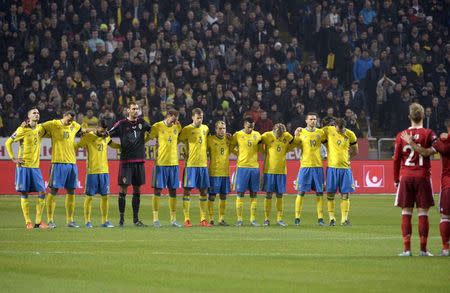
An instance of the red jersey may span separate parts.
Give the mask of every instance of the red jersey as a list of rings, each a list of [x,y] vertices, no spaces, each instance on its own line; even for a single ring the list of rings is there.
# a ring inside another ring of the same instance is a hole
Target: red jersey
[[[441,190],[446,190],[444,189],[450,188],[450,139],[448,138],[445,140],[441,140],[443,139],[436,140],[433,146],[434,149],[441,154],[442,167],[441,184]]]
[[[415,152],[412,147],[401,139],[401,131],[396,137],[393,161],[394,159],[394,182],[399,182],[399,178],[402,176],[409,177],[429,177],[431,173],[431,165],[429,157],[424,157]],[[410,127],[405,131],[412,136],[415,143],[425,148],[429,148],[436,139],[436,136],[432,130],[424,128],[414,128]]]

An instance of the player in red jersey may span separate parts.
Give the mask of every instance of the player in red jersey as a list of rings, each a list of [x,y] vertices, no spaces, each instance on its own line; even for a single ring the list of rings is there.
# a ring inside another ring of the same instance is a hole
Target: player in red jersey
[[[429,208],[434,205],[432,190],[430,179],[431,171],[430,157],[424,157],[417,152],[407,143],[401,137],[401,133],[398,133],[396,137],[394,155],[394,181],[398,189],[396,198],[395,205],[402,208],[402,222],[401,226],[403,239],[404,250],[399,256],[411,256],[411,247],[410,242],[412,231],[412,226],[411,221],[414,205],[418,211],[420,244],[420,256],[433,256],[427,249],[427,241],[429,228],[428,215]],[[412,125],[406,131],[412,138],[415,143],[425,148],[430,148],[436,137],[432,130],[423,128],[424,109],[420,104],[412,103],[409,107],[409,117]]]
[[[406,132],[402,133],[402,139],[406,142],[411,145],[412,148],[422,156],[427,157],[437,152],[441,153],[442,167],[441,182],[440,205],[439,209],[441,214],[440,226],[440,233],[442,240],[442,247],[441,256],[449,256],[450,220],[450,140],[449,136],[450,132],[450,119],[444,122],[447,128],[447,133],[441,134],[440,139],[434,142],[431,148],[424,148],[413,141],[411,136]]]

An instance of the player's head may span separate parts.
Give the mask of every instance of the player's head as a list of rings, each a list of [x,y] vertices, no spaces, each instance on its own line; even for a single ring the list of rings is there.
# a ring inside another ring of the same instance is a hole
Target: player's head
[[[425,113],[423,106],[417,103],[412,103],[409,107],[409,116],[408,116],[412,123],[421,123],[424,117],[424,111]]]
[[[192,117],[193,125],[196,127],[200,127],[203,121],[203,113],[202,109],[198,108],[194,108],[192,111]]]
[[[255,125],[255,123],[252,117],[245,117],[244,120],[244,132],[248,134],[254,129]]]
[[[134,120],[138,118],[139,114],[139,105],[135,102],[132,101],[131,103],[130,101],[127,107],[127,111],[128,117],[129,118]]]
[[[96,130],[97,135],[100,136],[105,136],[108,127],[107,123],[105,119],[100,119],[102,120],[99,120]]]
[[[283,135],[286,130],[286,126],[284,124],[280,123],[276,123],[273,128],[273,131],[276,137],[279,138]]]
[[[27,112],[27,115],[28,121],[33,122],[38,122],[40,118],[40,114],[38,109],[34,107]]]
[[[171,126],[178,122],[179,112],[177,110],[173,109],[169,109],[167,112],[166,117],[166,124],[169,126]]]
[[[317,122],[317,113],[313,112],[308,112],[306,116],[306,120],[305,121],[307,125],[307,127],[312,128],[314,128],[316,126]]]
[[[221,138],[225,136],[226,132],[226,124],[225,122],[220,120],[215,123],[215,127],[216,135]]]
[[[65,124],[69,124],[72,123],[72,120],[73,122],[76,116],[75,112],[72,110],[68,110],[63,113],[63,120]]]
[[[346,123],[345,119],[342,118],[338,118],[334,120],[334,124],[336,128],[337,131],[339,132],[343,132],[345,131]]]

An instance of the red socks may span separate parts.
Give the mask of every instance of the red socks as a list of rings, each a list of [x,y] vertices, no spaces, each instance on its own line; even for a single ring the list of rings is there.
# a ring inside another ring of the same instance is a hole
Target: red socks
[[[411,249],[411,238],[412,228],[411,219],[412,215],[404,214],[402,216],[402,222],[401,226],[403,239],[404,249],[404,251],[410,251]]]
[[[450,230],[450,220],[446,219],[440,221],[440,233],[442,241],[443,246],[443,250],[449,250],[449,246]]]
[[[423,251],[427,251],[427,241],[429,229],[429,225],[428,216],[424,215],[420,215],[418,218],[419,220],[418,227],[420,239],[420,250]]]

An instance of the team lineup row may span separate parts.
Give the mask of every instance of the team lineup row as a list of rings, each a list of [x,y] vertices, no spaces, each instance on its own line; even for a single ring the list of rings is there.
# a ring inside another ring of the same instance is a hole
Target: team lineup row
[[[67,189],[66,204],[67,226],[79,227],[73,220],[74,196],[77,180],[75,149],[81,147],[87,148],[88,162],[84,211],[86,227],[92,227],[90,216],[92,195],[101,194],[102,226],[112,226],[107,218],[109,175],[106,146],[121,149],[118,182],[121,188],[118,199],[120,216],[119,225],[124,226],[125,196],[129,185],[133,185],[133,221],[136,226],[146,226],[139,220],[140,186],[145,183],[144,146],[149,139],[157,139],[157,153],[152,185],[155,189],[153,199],[153,224],[157,227],[161,226],[158,215],[160,195],[163,189],[167,188],[169,192],[170,222],[172,226],[181,227],[176,218],[176,190],[179,186],[178,142],[186,144],[186,162],[183,174],[183,197],[184,227],[192,226],[189,215],[191,189],[196,188],[200,191],[201,226],[214,226],[213,209],[215,197],[219,194],[219,225],[228,225],[224,219],[226,196],[230,192],[229,171],[229,156],[231,151],[237,155],[237,167],[233,186],[238,195],[236,200],[237,226],[243,225],[243,195],[248,189],[251,198],[250,225],[259,226],[256,220],[256,194],[261,187],[266,192],[264,225],[269,225],[272,194],[276,194],[277,223],[282,226],[288,225],[283,221],[283,197],[286,187],[286,153],[297,146],[303,149],[302,166],[298,178],[299,195],[296,201],[296,225],[300,224],[303,196],[313,188],[316,192],[318,223],[324,225],[322,201],[324,180],[320,150],[322,143],[328,146],[328,172],[327,176],[328,206],[330,213],[330,225],[335,225],[334,206],[334,194],[338,189],[343,196],[342,207],[342,224],[348,224],[348,194],[354,190],[349,161],[349,152],[357,154],[356,135],[345,128],[344,121],[339,119],[336,126],[331,126],[320,129],[315,128],[317,116],[313,113],[307,117],[307,127],[296,131],[295,136],[289,134],[283,124],[275,125],[273,131],[261,134],[253,130],[254,124],[251,118],[244,119],[244,128],[233,135],[227,134],[225,123],[220,121],[215,125],[215,134],[211,135],[207,126],[202,124],[203,112],[195,108],[192,114],[193,123],[183,128],[178,123],[178,111],[169,109],[165,119],[151,126],[139,118],[139,106],[131,102],[128,108],[128,118],[117,122],[109,131],[100,125],[96,129],[82,130],[80,125],[73,121],[74,113],[66,112],[61,119],[39,124],[39,113],[37,109],[29,110],[28,122],[17,129],[6,144],[9,156],[17,163],[16,190],[22,193],[22,205],[26,211],[29,205],[27,197],[29,192],[39,192],[36,222],[36,227],[47,227],[41,216],[44,205],[45,191],[39,167],[40,141],[42,137],[50,137],[52,141],[52,167],[49,182],[50,191],[46,200],[49,227],[56,227],[54,220],[55,196],[59,188]],[[265,155],[262,182],[260,183],[258,152]],[[11,145],[15,141],[20,142],[18,159],[14,156]],[[32,227],[28,211],[24,213],[26,225]],[[120,144],[111,141],[110,135],[119,136]],[[75,144],[75,134],[82,132],[82,139]]]

